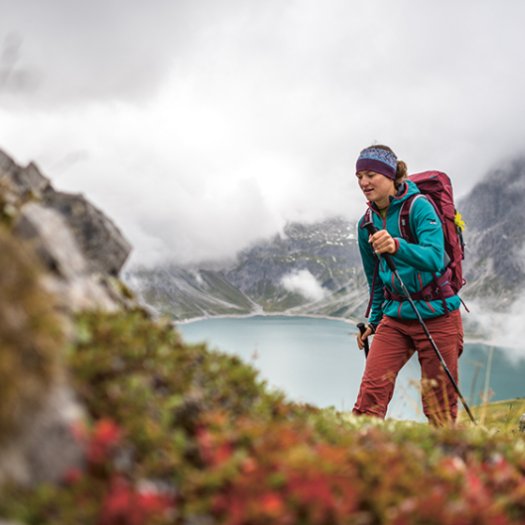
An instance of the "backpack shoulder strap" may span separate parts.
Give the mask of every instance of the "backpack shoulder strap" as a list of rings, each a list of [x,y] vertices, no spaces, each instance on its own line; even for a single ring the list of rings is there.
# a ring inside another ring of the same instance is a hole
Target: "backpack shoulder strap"
[[[424,194],[419,193],[409,197],[402,203],[401,208],[399,215],[399,230],[401,234],[402,238],[406,240],[411,243],[416,243],[417,239],[412,230],[410,223],[410,216],[412,208],[416,200],[420,198],[426,198]]]

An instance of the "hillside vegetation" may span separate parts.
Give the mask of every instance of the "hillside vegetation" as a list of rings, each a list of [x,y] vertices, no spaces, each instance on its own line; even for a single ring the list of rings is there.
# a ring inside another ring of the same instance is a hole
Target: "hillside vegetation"
[[[90,413],[85,425],[73,429],[85,449],[85,463],[81,468],[68,472],[59,485],[42,485],[31,489],[5,488],[0,495],[0,515],[28,524],[127,524],[166,523],[203,524],[356,524],[517,524],[525,521],[525,444],[515,425],[505,431],[465,425],[436,429],[424,424],[404,422],[381,422],[287,402],[280,393],[268,389],[253,369],[233,357],[209,351],[204,346],[186,346],[170,325],[151,321],[143,311],[121,313],[83,313],[76,318],[74,342],[68,352],[68,367],[75,389]]]

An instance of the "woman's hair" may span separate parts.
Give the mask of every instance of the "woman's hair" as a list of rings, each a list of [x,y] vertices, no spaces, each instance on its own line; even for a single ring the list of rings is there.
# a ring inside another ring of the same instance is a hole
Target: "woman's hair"
[[[401,184],[405,181],[408,176],[408,171],[407,166],[405,162],[401,160],[397,160],[396,175],[394,182],[396,189],[399,188]],[[374,145],[373,147],[378,149],[382,149],[391,153],[397,158],[397,156],[390,147],[383,145]]]

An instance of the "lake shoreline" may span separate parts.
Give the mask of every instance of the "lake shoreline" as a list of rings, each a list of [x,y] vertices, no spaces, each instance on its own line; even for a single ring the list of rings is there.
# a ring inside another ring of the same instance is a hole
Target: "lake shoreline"
[[[280,312],[261,312],[263,311],[246,314],[225,314],[205,316],[197,317],[189,319],[172,321],[175,325],[179,324],[184,325],[195,322],[213,319],[247,319],[257,317],[277,317],[300,318],[306,318],[330,320],[343,322],[347,324],[356,325],[359,321],[344,318],[311,314],[303,314]]]
[[[351,325],[357,329],[357,324],[362,321],[358,319],[352,319],[314,314],[304,314],[281,312],[267,312],[260,311],[246,314],[224,314],[204,316],[181,320],[172,321],[174,326],[181,325],[187,325],[196,322],[214,319],[247,319],[259,317],[275,317],[302,318],[321,319],[333,321],[339,321]],[[491,341],[479,336],[464,336],[464,344],[479,344],[487,346],[498,346],[495,341]]]

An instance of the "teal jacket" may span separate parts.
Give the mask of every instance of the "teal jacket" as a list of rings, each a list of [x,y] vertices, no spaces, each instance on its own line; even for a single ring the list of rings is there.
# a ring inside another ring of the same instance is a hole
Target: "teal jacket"
[[[446,266],[446,255],[444,245],[444,236],[441,223],[432,204],[426,198],[418,198],[413,201],[410,213],[410,228],[418,242],[417,244],[410,243],[401,237],[399,222],[402,202],[420,191],[412,181],[408,181],[401,186],[396,196],[392,197],[384,219],[374,206],[370,204],[373,222],[378,229],[385,229],[399,242],[399,248],[392,257],[400,277],[411,294],[419,292],[433,280],[434,276],[440,277]],[[383,257],[376,257],[368,240],[369,236],[368,231],[362,227],[365,216],[358,222],[358,243],[371,295],[371,313],[368,321],[376,327],[384,315],[394,318],[412,320],[417,318],[409,302],[385,298],[384,286],[397,298],[404,295],[398,280],[388,266]],[[461,303],[460,298],[456,295],[445,298],[446,307],[441,298],[430,300],[415,300],[416,307],[424,320],[446,314],[446,308],[451,311],[458,309]]]

